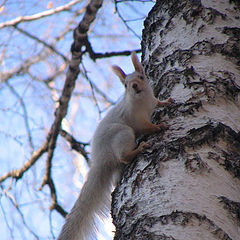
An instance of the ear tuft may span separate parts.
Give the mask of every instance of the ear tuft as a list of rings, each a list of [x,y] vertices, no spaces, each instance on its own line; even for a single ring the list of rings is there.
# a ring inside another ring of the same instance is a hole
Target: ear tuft
[[[132,52],[131,56],[133,65],[134,65],[135,71],[136,71],[142,74],[143,73],[143,69],[142,65],[139,61],[137,56],[135,52]]]
[[[119,67],[115,65],[113,65],[112,68],[114,72],[119,78],[121,81],[123,85],[125,85],[125,81],[126,75],[123,70]]]

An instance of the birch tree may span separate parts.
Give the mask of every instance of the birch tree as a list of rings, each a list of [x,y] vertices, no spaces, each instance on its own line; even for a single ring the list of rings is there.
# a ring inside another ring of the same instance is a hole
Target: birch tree
[[[115,239],[195,239],[227,239],[238,240],[240,236],[240,101],[240,8],[239,1],[215,1],[211,0],[193,1],[188,0],[178,1],[171,0],[167,1],[157,1],[146,20],[142,43],[142,60],[147,78],[151,81],[156,95],[159,99],[173,98],[176,102],[171,106],[157,109],[153,115],[153,122],[158,123],[165,120],[169,125],[169,129],[162,133],[140,137],[138,141],[147,140],[152,147],[142,154],[129,166],[125,170],[121,181],[113,193],[112,212],[116,229]]]

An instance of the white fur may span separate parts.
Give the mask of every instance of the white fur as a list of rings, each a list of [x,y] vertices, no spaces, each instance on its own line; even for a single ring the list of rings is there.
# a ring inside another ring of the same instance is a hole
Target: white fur
[[[96,214],[103,218],[110,207],[110,197],[114,176],[119,176],[122,168],[122,164],[128,162],[138,153],[142,150],[144,143],[136,149],[135,134],[148,132],[150,130],[157,130],[156,126],[150,122],[151,115],[156,105],[159,101],[154,97],[152,90],[144,75],[142,66],[133,52],[132,59],[136,72],[126,75],[121,68],[114,66],[113,69],[127,89],[126,90],[123,98],[106,116],[100,123],[95,132],[92,143],[92,165],[85,183],[79,197],[67,218],[59,237],[58,240],[86,240],[92,237],[92,233],[97,229],[94,221]],[[126,159],[126,162],[122,161]]]

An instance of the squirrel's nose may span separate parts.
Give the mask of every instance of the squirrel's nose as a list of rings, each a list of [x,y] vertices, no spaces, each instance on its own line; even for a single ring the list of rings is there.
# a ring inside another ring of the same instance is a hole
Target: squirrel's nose
[[[132,86],[132,88],[137,89],[138,87],[138,86],[135,82]]]
[[[137,83],[133,83],[132,86],[133,90],[134,89],[136,93],[137,94],[141,93],[142,90],[140,89],[139,88]]]

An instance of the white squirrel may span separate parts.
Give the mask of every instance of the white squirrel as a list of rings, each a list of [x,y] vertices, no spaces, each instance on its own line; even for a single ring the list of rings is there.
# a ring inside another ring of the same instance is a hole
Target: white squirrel
[[[132,74],[126,75],[122,69],[117,66],[113,66],[113,70],[120,79],[125,88],[125,94],[121,101],[113,108],[109,112],[102,120],[95,131],[92,142],[91,167],[86,181],[76,202],[67,218],[59,236],[57,240],[84,240],[91,239],[92,234],[96,229],[95,218],[97,215],[101,217],[105,216],[109,209],[112,186],[116,181],[115,177],[120,175],[123,165],[131,162],[137,154],[150,145],[146,142],[141,142],[138,147],[136,146],[135,135],[140,134],[152,133],[169,128],[164,122],[156,125],[150,122],[151,115],[154,109],[158,105],[160,106],[169,104],[173,101],[170,97],[168,101],[162,102],[155,98],[151,87],[146,79],[142,65],[139,61],[134,51],[131,56],[135,70]]]

